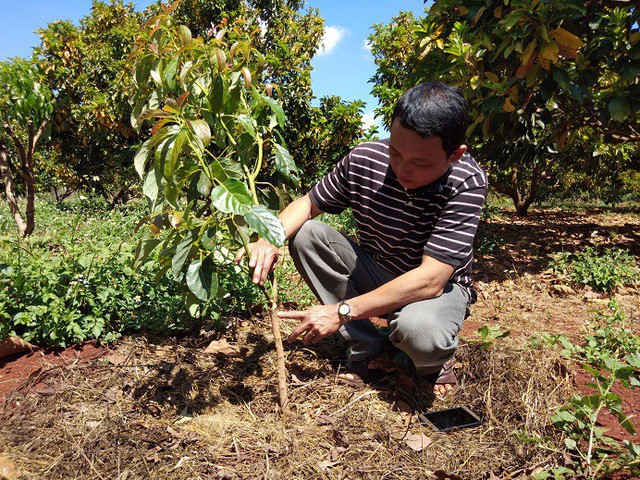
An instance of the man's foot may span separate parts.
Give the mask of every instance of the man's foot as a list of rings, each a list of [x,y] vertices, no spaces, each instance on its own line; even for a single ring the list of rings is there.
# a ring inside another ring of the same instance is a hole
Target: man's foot
[[[372,360],[366,359],[358,361],[347,362],[346,371],[338,374],[337,379],[337,383],[357,387],[367,384],[373,385],[380,382],[397,370],[395,364],[391,365],[392,361],[387,359],[374,359]]]
[[[425,376],[426,381],[434,385],[434,394],[439,397],[443,397],[454,391],[458,381],[454,371],[455,360],[451,359],[443,365],[440,371]]]

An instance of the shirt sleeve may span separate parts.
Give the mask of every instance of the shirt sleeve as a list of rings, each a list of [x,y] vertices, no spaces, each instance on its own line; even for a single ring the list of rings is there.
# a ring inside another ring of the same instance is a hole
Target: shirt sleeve
[[[334,214],[338,214],[350,206],[349,172],[349,168],[351,160],[351,152],[341,160],[336,166],[334,170],[320,180],[309,192],[309,196],[312,203],[323,212]]]
[[[482,209],[487,193],[487,187],[483,186],[456,193],[451,197],[443,209],[424,248],[424,253],[443,262],[456,267],[468,262],[473,252],[473,244]]]

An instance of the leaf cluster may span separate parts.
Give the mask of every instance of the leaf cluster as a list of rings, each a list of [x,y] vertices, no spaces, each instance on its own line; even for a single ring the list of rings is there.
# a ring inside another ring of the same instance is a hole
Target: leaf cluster
[[[261,33],[242,19],[222,26],[206,38],[193,38],[187,26],[174,24],[170,14],[175,5],[147,23],[148,36],[139,43],[131,58],[134,70],[132,96],[133,109],[132,122],[136,127],[147,121],[153,122],[152,135],[138,150],[134,162],[143,183],[143,190],[151,214],[146,220],[154,237],[141,243],[137,257],[139,265],[157,248],[160,263],[178,281],[184,281],[191,292],[192,312],[197,311],[202,303],[225,294],[218,289],[218,270],[227,268],[232,258],[228,249],[247,244],[255,232],[274,245],[283,245],[285,238],[284,227],[266,205],[279,206],[278,195],[281,188],[257,180],[261,171],[268,169],[278,176],[282,185],[297,183],[298,170],[279,133],[286,120],[282,106],[271,97],[273,85],[256,86],[256,81],[265,66],[265,58],[255,45]]]
[[[587,285],[598,291],[611,292],[616,288],[635,283],[640,280],[640,267],[635,257],[626,250],[611,247],[602,249],[596,247],[588,246],[580,253],[563,253],[551,262],[551,268],[556,272],[567,276],[573,283]]]
[[[591,478],[599,478],[604,474],[620,470],[626,470],[636,474],[640,472],[640,446],[628,441],[620,443],[606,435],[607,429],[598,425],[598,418],[602,411],[607,411],[616,417],[624,429],[631,434],[635,434],[636,430],[631,418],[626,415],[622,398],[612,390],[616,385],[626,389],[640,387],[640,342],[632,329],[633,319],[622,311],[613,299],[609,305],[610,314],[597,313],[595,323],[587,327],[587,332],[594,332],[586,335],[584,344],[577,345],[565,336],[548,336],[535,342],[545,341],[550,344],[562,344],[564,356],[579,360],[586,371],[593,377],[593,381],[587,384],[595,393],[588,395],[575,395],[569,399],[568,404],[560,408],[552,419],[554,426],[566,433],[565,446],[575,459],[572,463],[556,471],[539,473],[535,478],[572,478],[579,474]]]
[[[471,123],[467,135],[478,156],[489,169],[495,188],[513,199],[520,213],[524,213],[534,200],[540,184],[548,180],[550,165],[571,160],[561,153],[581,145],[581,136],[593,137],[606,144],[640,140],[639,109],[640,92],[636,80],[640,67],[640,34],[637,23],[640,13],[629,4],[606,2],[539,0],[437,0],[424,18],[415,19],[409,14],[401,14],[388,25],[377,26],[371,38],[378,71],[374,77],[374,93],[381,101],[380,113],[388,120],[399,94],[416,83],[437,79],[460,86],[468,100]]]

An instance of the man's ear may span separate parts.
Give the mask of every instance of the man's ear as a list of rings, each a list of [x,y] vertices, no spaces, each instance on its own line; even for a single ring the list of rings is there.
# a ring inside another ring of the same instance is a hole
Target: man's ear
[[[467,145],[461,144],[449,157],[449,162],[452,164],[458,161],[467,150]]]

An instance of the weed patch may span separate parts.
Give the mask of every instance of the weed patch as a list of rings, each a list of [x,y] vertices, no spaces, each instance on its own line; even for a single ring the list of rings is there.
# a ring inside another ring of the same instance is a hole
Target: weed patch
[[[559,254],[550,264],[554,272],[566,276],[573,284],[582,284],[591,286],[595,291],[610,292],[617,287],[633,284],[640,279],[640,268],[636,259],[627,250],[616,248],[607,248],[600,250],[595,247],[587,246],[582,252],[574,254],[570,253]]]

